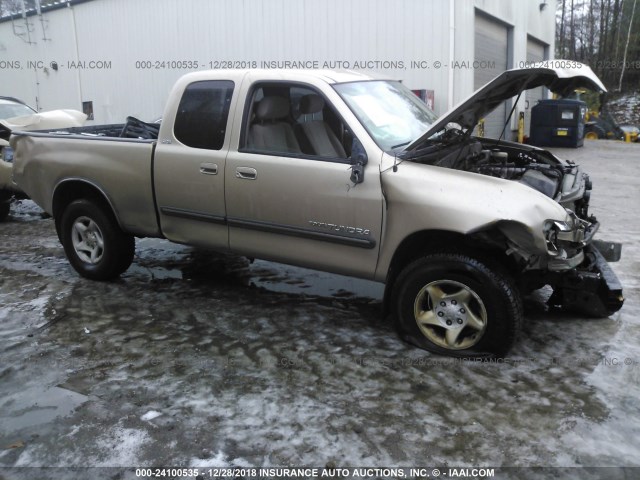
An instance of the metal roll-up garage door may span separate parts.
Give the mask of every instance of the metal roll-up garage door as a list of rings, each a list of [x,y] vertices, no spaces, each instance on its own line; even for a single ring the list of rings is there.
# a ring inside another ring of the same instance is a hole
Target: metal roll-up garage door
[[[545,98],[545,91],[544,87],[538,87],[538,88],[525,91],[525,98],[527,102],[528,108],[525,109],[525,133],[528,137],[530,134],[530,130],[531,110],[537,103],[541,99]],[[545,57],[545,44],[539,42],[532,38],[528,38],[527,45],[526,60],[528,64],[544,61]]]
[[[476,14],[475,19],[475,53],[476,67],[474,71],[474,91],[479,88],[507,69],[508,61],[508,31],[507,27],[482,15]],[[498,138],[502,131],[507,113],[506,101],[504,102],[485,118],[485,137]],[[509,128],[507,126],[506,137]]]

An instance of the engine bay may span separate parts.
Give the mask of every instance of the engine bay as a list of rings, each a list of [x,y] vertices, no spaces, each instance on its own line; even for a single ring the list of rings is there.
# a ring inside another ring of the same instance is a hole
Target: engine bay
[[[408,159],[414,162],[465,171],[519,182],[532,188],[562,204],[572,207],[581,218],[587,218],[587,207],[591,186],[587,176],[581,173],[575,164],[561,162],[549,152],[525,145],[504,141],[474,137],[457,129],[447,129],[419,150],[413,151]]]
[[[507,151],[503,148],[497,148],[487,149],[483,148],[479,153],[467,156],[461,166],[462,170],[520,182],[538,191],[551,198],[556,198],[560,190],[565,172],[561,166],[543,163],[537,155],[526,151],[514,152]]]

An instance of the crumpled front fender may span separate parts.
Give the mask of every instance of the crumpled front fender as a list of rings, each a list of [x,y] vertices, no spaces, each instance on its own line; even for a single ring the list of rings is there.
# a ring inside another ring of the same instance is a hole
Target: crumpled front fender
[[[504,235],[529,253],[544,256],[547,251],[544,224],[549,220],[565,221],[568,217],[565,209],[553,200],[527,186],[516,182],[478,174],[404,161],[400,164],[395,172],[391,169],[382,172],[381,178],[386,204],[386,225],[376,277],[383,278],[397,248],[405,238],[417,232],[428,230],[448,231],[468,235],[498,226]]]

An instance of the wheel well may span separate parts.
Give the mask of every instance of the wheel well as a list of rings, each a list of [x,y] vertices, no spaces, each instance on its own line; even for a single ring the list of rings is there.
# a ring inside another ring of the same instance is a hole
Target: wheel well
[[[496,228],[467,235],[455,232],[435,230],[415,232],[403,240],[394,253],[387,275],[384,297],[384,311],[385,315],[389,313],[391,292],[398,274],[411,262],[428,253],[464,253],[502,265],[510,271],[514,271],[517,267],[512,259],[506,255],[505,239],[504,234]]]
[[[105,195],[102,191],[93,185],[83,181],[67,181],[58,186],[54,194],[52,206],[52,211],[56,224],[56,228],[58,228],[59,221],[66,207],[75,200],[84,199],[90,200],[102,208],[107,214],[111,214],[117,221],[117,217]]]

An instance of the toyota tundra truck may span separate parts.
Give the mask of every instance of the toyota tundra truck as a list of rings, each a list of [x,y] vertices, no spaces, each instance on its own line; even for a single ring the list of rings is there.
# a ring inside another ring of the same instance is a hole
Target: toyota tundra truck
[[[466,357],[504,356],[514,341],[523,321],[522,296],[549,284],[554,291],[548,302],[554,307],[581,310],[594,316],[608,316],[623,306],[622,287],[600,251],[614,252],[616,245],[593,242],[600,223],[588,212],[592,183],[580,167],[535,147],[473,135],[477,122],[506,100],[515,110],[519,96],[528,89],[545,87],[562,95],[582,87],[604,92],[604,86],[587,66],[573,62],[573,69],[546,64],[504,72],[440,118],[399,81],[353,72],[276,70],[225,70],[190,73],[178,80],[171,93],[159,127],[129,118],[126,124],[13,133],[10,142],[14,150],[13,180],[52,217],[68,260],[81,276],[94,280],[111,280],[126,271],[134,259],[135,237],[160,237],[176,242],[386,283],[384,305],[404,340],[435,353]],[[508,118],[503,132],[511,133]]]

